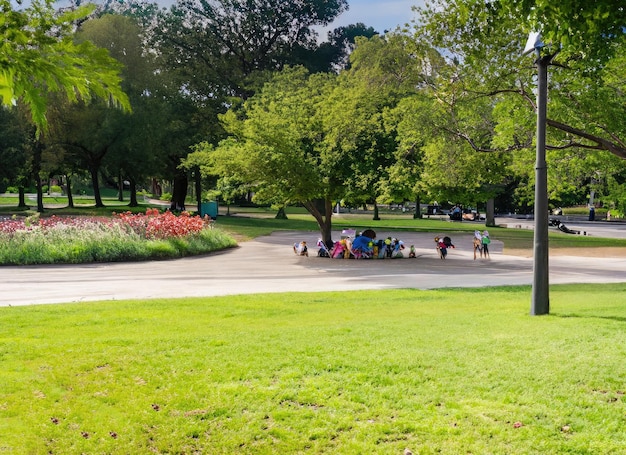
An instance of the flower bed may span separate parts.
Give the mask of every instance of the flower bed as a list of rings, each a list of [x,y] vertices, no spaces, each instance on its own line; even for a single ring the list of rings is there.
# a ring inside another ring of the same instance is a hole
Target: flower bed
[[[0,252],[0,264],[10,265],[53,263],[73,263],[140,260],[159,258],[181,257],[187,255],[204,253],[236,245],[235,241],[223,232],[209,229],[209,220],[183,213],[177,216],[170,212],[160,212],[156,209],[148,209],[145,214],[133,214],[129,212],[116,214],[112,217],[66,217],[52,216],[48,218],[41,218],[37,215],[23,219],[14,218],[0,221],[0,242],[3,246]]]

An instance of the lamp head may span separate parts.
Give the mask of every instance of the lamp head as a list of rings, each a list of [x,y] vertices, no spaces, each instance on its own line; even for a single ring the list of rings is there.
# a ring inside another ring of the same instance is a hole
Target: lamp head
[[[545,46],[541,39],[541,32],[530,32],[527,42],[522,55],[526,55],[532,52],[532,51],[539,50]]]

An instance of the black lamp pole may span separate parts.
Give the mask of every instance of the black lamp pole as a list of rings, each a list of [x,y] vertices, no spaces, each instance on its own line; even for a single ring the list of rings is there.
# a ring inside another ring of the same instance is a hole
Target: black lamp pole
[[[536,63],[538,70],[537,120],[535,179],[534,232],[534,255],[531,315],[543,315],[549,313],[549,262],[548,217],[547,171],[546,154],[546,127],[547,105],[547,70],[551,57],[543,57],[539,55]],[[537,48],[537,54],[541,53]]]

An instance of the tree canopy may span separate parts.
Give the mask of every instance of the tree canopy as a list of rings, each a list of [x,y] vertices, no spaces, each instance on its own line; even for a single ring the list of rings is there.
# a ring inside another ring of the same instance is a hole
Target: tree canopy
[[[328,24],[348,6],[346,0],[318,0],[307,2],[294,2],[290,0],[212,0],[208,1],[190,0],[181,0],[168,11],[160,15],[159,24],[155,31],[156,44],[168,67],[175,68],[189,93],[201,98],[217,98],[233,96],[248,97],[251,93],[251,76],[260,73],[279,70],[287,64],[302,63],[302,53],[317,48],[316,34],[312,26]]]
[[[626,33],[626,4],[621,0],[597,0],[593,1],[577,0],[542,1],[532,0],[500,0],[504,11],[517,18],[523,23],[527,31],[541,31],[546,43],[550,43],[561,50],[568,57],[591,60],[595,64],[601,63],[612,57],[616,48],[615,44],[620,43]]]
[[[0,99],[7,106],[22,100],[30,110],[33,121],[39,130],[44,130],[47,126],[46,112],[47,104],[47,93],[61,91],[70,102],[79,99],[87,100],[96,97],[126,109],[130,108],[126,94],[121,90],[120,66],[106,51],[88,42],[76,43],[73,35],[76,22],[88,16],[93,9],[92,4],[59,14],[53,10],[51,0],[35,1],[25,10],[15,10],[9,0],[0,0],[0,35],[3,41],[0,45]]]

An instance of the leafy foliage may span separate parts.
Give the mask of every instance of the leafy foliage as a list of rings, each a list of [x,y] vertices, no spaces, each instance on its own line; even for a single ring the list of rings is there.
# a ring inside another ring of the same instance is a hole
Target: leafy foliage
[[[155,42],[168,67],[175,69],[186,89],[195,99],[209,103],[234,95],[246,98],[251,94],[246,82],[253,74],[279,70],[288,64],[302,62],[302,52],[316,49],[316,35],[312,27],[318,25],[327,25],[346,8],[347,2],[343,0],[296,2],[289,0],[255,0],[246,2],[239,0],[220,0],[208,1],[184,0],[173,6],[169,11],[160,15],[159,24],[155,31]]]
[[[520,55],[530,29],[543,20],[544,40],[550,45],[542,52],[556,54],[550,69],[547,142],[550,174],[549,187],[551,201],[556,204],[570,201],[583,202],[590,191],[607,190],[590,184],[606,172],[602,162],[615,163],[606,152],[623,159],[626,155],[623,108],[624,100],[624,9],[622,5],[609,16],[604,13],[615,4],[610,0],[583,4],[578,2],[516,2],[444,1],[433,0],[420,10],[422,22],[416,26],[416,37],[438,49],[445,55],[449,66],[438,81],[436,96],[447,109],[442,124],[449,137],[461,139],[478,152],[505,152],[511,156],[505,161],[513,164],[502,177],[501,188],[516,185],[520,203],[529,198],[534,179],[534,169],[530,152],[533,148],[536,125],[535,76],[530,57]],[[594,23],[581,24],[593,17],[599,19]],[[562,51],[557,53],[557,41],[564,45]],[[566,43],[568,34],[572,39]]]
[[[9,0],[0,0],[0,34],[2,41],[0,48],[0,97],[3,104],[10,105],[21,99],[30,109],[33,121],[39,130],[45,130],[47,126],[46,114],[47,104],[47,93],[52,92],[61,92],[70,101],[98,98],[126,109],[130,109],[127,97],[120,87],[119,64],[111,58],[106,50],[99,48],[88,42],[78,43],[73,42],[74,24],[91,13],[93,6],[85,6],[57,15],[53,13],[51,0],[35,1],[26,10],[16,11]]]
[[[614,44],[622,41],[626,32],[626,8],[621,0],[598,0],[591,2],[576,0],[565,0],[556,2],[544,0],[501,0],[502,8],[511,12],[514,17],[520,18],[527,30],[537,30],[541,31],[545,41],[559,47],[564,54],[578,58],[592,61],[596,64],[601,64],[611,57],[615,49]]]

